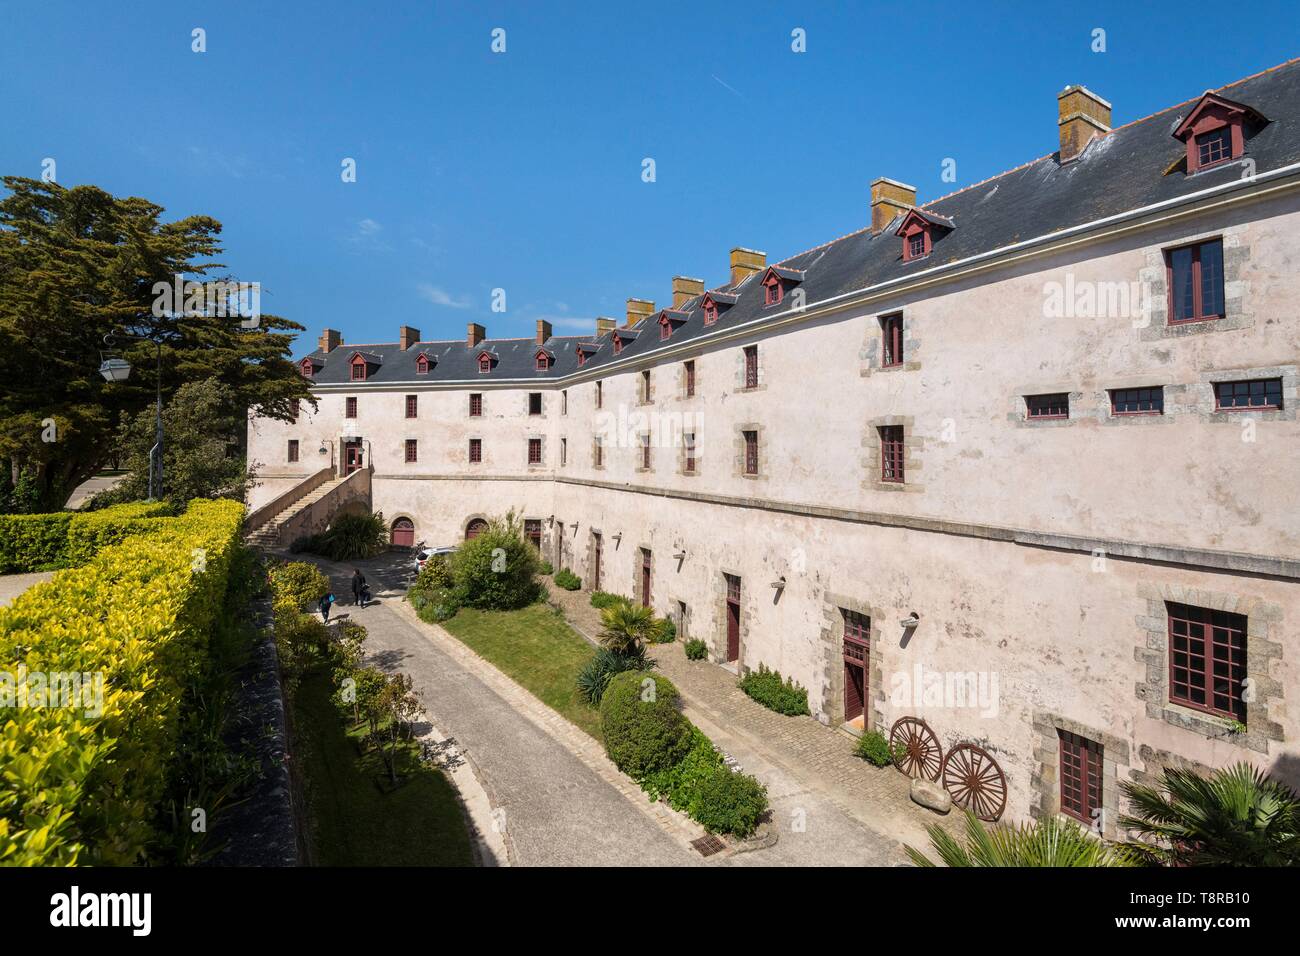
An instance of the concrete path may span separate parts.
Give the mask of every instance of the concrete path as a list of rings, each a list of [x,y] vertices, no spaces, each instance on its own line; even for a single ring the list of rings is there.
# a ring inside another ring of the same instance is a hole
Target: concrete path
[[[33,573],[6,575],[0,576],[0,607],[6,606],[34,584],[50,580],[55,572],[38,572]]]
[[[64,507],[70,509],[79,509],[92,497],[96,494],[114,487],[127,477],[126,473],[119,475],[109,475],[92,477],[74,489]]]

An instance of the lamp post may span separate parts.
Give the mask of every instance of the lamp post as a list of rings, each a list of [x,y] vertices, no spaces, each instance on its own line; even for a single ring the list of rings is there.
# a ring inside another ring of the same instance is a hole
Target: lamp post
[[[149,454],[149,501],[161,497],[163,481],[163,447],[164,437],[161,394],[161,340],[148,337],[122,333],[110,333],[104,336],[105,345],[111,347],[118,336],[136,341],[150,341],[156,346],[156,424],[155,443]],[[99,372],[110,383],[127,381],[131,371],[131,363],[120,357],[102,359]]]

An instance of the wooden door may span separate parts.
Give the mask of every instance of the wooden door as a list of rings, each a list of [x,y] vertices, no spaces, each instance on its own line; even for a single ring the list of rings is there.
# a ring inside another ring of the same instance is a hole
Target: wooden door
[[[844,693],[845,707],[844,722],[851,722],[863,716],[865,699],[864,676],[863,668],[846,660],[844,666],[845,694]]]
[[[726,575],[727,589],[727,604],[726,608],[727,624],[727,662],[738,661],[740,646],[740,596],[741,582],[738,576]]]
[[[362,445],[361,441],[347,441],[345,444],[345,476],[349,475],[358,470],[362,467]]]
[[[865,615],[843,609],[844,633],[842,652],[844,667],[844,719],[846,723],[865,717],[865,704],[868,686],[870,634],[870,618]]]
[[[487,530],[488,524],[485,519],[477,518],[469,522],[467,526],[465,536],[466,540],[472,540]]]
[[[412,520],[405,518],[398,518],[393,523],[390,536],[390,541],[393,547],[412,547],[414,543],[414,530]]]

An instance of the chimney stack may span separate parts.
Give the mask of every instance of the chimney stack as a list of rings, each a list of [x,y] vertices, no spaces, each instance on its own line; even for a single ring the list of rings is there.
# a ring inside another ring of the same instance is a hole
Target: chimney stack
[[[322,330],[318,345],[319,349],[327,354],[344,343],[338,331],[326,328]]]
[[[536,344],[540,346],[552,337],[552,324],[546,320],[539,319],[536,323]]]
[[[467,328],[467,348],[473,348],[483,341],[486,337],[486,331],[483,325],[475,323],[468,323]]]
[[[655,312],[655,303],[651,300],[643,300],[629,297],[626,301],[626,318],[625,327],[630,329],[634,328],[642,321]]]
[[[1059,160],[1062,165],[1078,157],[1094,138],[1108,133],[1111,128],[1111,104],[1082,86],[1067,86],[1058,96],[1058,116],[1060,151]]]
[[[730,253],[731,286],[735,286],[752,274],[764,271],[767,265],[765,252],[738,247],[734,247]]]
[[[420,330],[410,326],[402,325],[399,329],[399,344],[401,350],[406,350],[419,341],[421,335]]]
[[[672,283],[673,301],[672,309],[678,310],[689,300],[704,293],[704,280],[683,276],[675,276]]]
[[[596,337],[598,338],[606,334],[613,332],[617,325],[616,319],[604,317],[596,317]]]
[[[884,177],[879,177],[871,183],[870,191],[871,199],[871,235],[879,235],[897,214],[904,213],[916,205],[916,187]]]

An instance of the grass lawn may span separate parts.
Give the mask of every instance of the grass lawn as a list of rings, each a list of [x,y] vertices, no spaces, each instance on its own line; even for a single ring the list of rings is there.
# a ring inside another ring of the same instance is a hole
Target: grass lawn
[[[580,728],[600,740],[599,711],[587,705],[578,694],[575,683],[578,673],[594,653],[593,647],[570,627],[563,618],[543,602],[513,611],[484,611],[465,608],[441,624],[445,629]]]
[[[388,776],[379,754],[361,755],[356,744],[366,727],[354,729],[330,699],[332,688],[328,674],[318,670],[304,675],[294,700],[294,730],[304,777],[315,863],[322,866],[472,866],[470,841],[453,786],[440,770],[418,764],[418,745],[410,743],[399,770],[406,782],[393,793],[385,793],[378,784]]]

